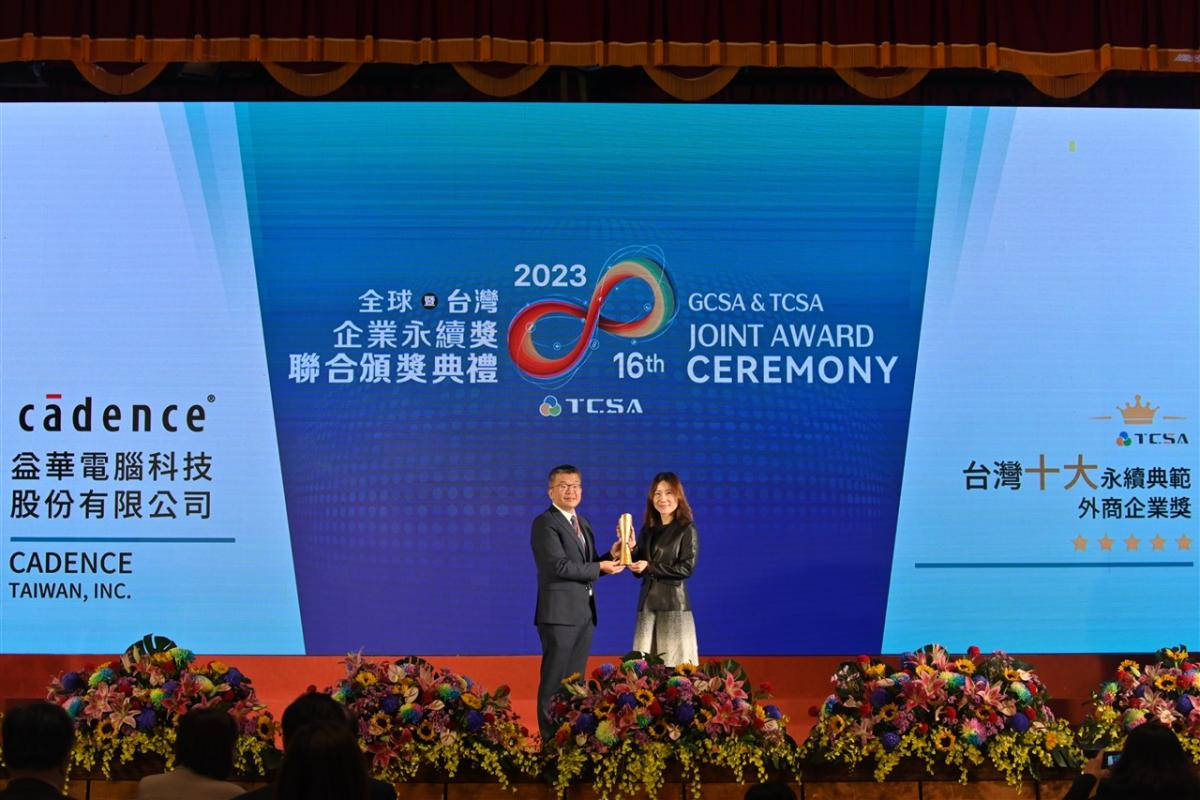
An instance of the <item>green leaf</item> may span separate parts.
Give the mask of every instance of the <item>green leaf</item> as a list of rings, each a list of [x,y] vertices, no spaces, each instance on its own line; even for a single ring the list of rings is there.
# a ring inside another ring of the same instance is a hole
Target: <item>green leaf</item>
[[[176,643],[167,637],[148,633],[127,648],[124,654],[140,656],[164,652],[177,647]]]

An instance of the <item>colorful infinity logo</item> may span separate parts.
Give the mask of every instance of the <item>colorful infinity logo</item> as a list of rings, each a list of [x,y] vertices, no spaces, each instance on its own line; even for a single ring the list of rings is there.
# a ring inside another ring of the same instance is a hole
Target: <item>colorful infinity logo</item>
[[[529,304],[515,316],[508,330],[508,349],[514,364],[526,376],[535,382],[560,384],[565,382],[585,357],[597,327],[611,334],[627,338],[644,339],[652,337],[663,331],[674,318],[676,310],[675,291],[661,261],[644,255],[646,248],[638,247],[620,251],[609,260],[614,261],[597,283],[588,305],[584,306],[565,300],[545,300]],[[533,330],[539,320],[553,314],[562,314],[584,320],[583,328],[573,348],[561,357],[548,358],[539,351],[533,339]],[[648,284],[653,296],[653,302],[645,316],[624,323],[600,315],[603,304],[617,285],[633,278]]]

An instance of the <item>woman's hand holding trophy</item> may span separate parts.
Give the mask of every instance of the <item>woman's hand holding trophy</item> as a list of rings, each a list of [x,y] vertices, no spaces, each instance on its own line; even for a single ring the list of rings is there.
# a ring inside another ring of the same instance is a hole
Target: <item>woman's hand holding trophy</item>
[[[633,573],[639,574],[648,566],[648,562],[644,560],[635,562],[632,559],[632,552],[636,545],[636,537],[631,514],[625,513],[619,516],[617,526],[617,533],[618,541],[613,545],[612,553],[621,565],[628,566]]]

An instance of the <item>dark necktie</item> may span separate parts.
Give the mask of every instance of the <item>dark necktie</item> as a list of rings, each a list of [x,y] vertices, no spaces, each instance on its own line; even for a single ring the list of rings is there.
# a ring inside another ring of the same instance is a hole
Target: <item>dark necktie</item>
[[[571,520],[574,531],[580,546],[581,550],[586,558],[588,555],[588,551],[585,539],[581,531],[577,515],[572,515]]]

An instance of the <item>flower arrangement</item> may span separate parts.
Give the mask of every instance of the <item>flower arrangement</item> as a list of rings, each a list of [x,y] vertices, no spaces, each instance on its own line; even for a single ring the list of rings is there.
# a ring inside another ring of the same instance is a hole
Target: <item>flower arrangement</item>
[[[664,783],[663,771],[671,760],[678,765],[686,783],[699,787],[701,765],[729,768],[740,783],[745,769],[753,766],[759,780],[767,780],[767,768],[796,770],[796,747],[786,732],[787,719],[770,700],[769,687],[763,684],[756,693],[740,665],[729,660],[696,666],[684,664],[671,668],[655,657],[633,652],[616,664],[606,663],[595,669],[584,683],[578,675],[568,676],[555,698],[552,715],[558,727],[552,740],[544,744],[544,752],[557,756],[554,786],[561,795],[570,783],[590,770],[600,796],[610,798],[630,797],[641,789],[653,798]]]
[[[917,652],[903,654],[899,667],[865,656],[840,665],[832,678],[833,691],[821,708],[812,710],[819,718],[803,748],[805,756],[855,766],[864,761],[873,762],[875,779],[881,781],[906,757],[920,758],[931,773],[938,764],[959,770],[960,781],[965,783],[970,769],[989,761],[1014,786],[1027,774],[1036,778],[1036,766],[1067,766],[1079,763],[1082,756],[1068,723],[1056,719],[1046,704],[1048,693],[1031,666],[999,651],[986,656],[973,646],[964,657],[952,657],[941,645],[930,645]]]
[[[1195,763],[1200,764],[1200,663],[1192,661],[1186,647],[1181,644],[1176,647],[1165,647],[1157,651],[1154,663],[1144,664],[1126,659],[1118,665],[1114,680],[1104,682],[1093,694],[1093,711],[1081,727],[1081,739],[1090,744],[1117,749],[1121,747],[1128,732],[1146,722],[1153,720],[1171,728]]]
[[[330,691],[334,699],[346,705],[358,719],[360,745],[370,757],[373,775],[392,784],[411,779],[423,765],[453,776],[464,762],[494,776],[504,787],[509,785],[509,771],[516,769],[535,776],[540,766],[535,746],[511,706],[508,686],[501,686],[489,694],[469,678],[413,657],[395,662],[366,660],[360,653],[346,656],[346,676]]]
[[[258,701],[251,681],[236,668],[213,660],[199,667],[191,650],[173,646],[153,654],[132,649],[119,659],[64,672],[52,680],[46,699],[62,706],[75,722],[77,736],[70,763],[90,771],[98,768],[111,780],[113,763],[127,763],[141,755],[157,755],[164,759],[168,768],[173,767],[176,730],[179,717],[192,708],[215,708],[228,710],[239,726],[234,767],[243,775],[262,775],[279,756],[274,744],[276,725],[270,713]]]

